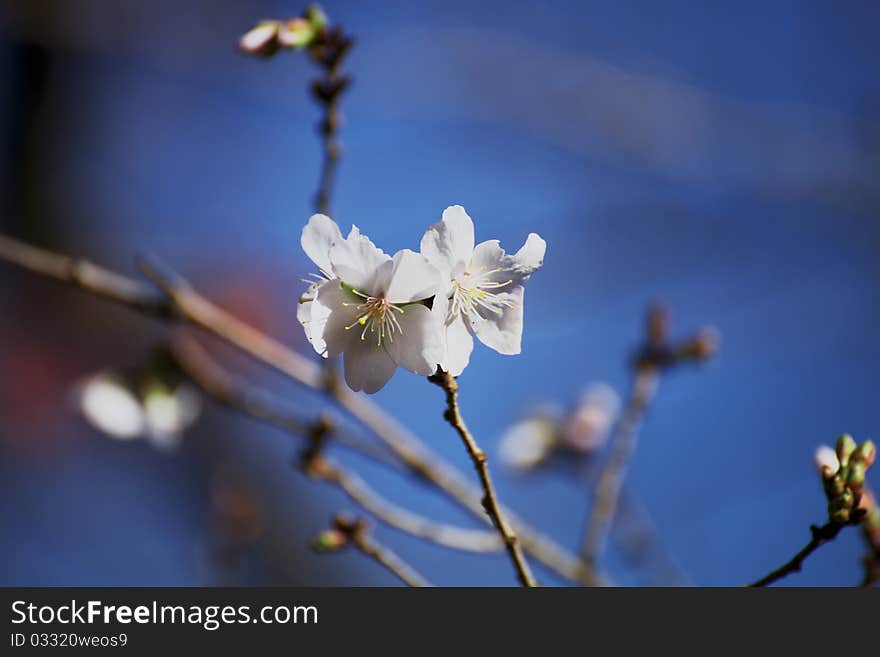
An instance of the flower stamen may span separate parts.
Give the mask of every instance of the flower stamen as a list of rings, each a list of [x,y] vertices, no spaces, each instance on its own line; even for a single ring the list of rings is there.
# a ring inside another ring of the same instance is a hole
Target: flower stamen
[[[391,303],[383,297],[370,296],[352,289],[354,294],[364,299],[364,302],[355,306],[357,317],[355,321],[344,329],[349,330],[358,325],[363,327],[360,338],[365,341],[368,333],[376,335],[376,346],[381,348],[383,339],[393,343],[395,334],[403,335],[403,328],[394,311],[405,314],[404,309],[397,305]],[[342,303],[346,306],[354,305],[350,303]]]

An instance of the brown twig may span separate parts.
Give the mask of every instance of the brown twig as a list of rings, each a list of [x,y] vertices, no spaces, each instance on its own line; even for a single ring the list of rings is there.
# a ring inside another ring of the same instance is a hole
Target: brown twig
[[[607,541],[607,536],[616,511],[627,468],[637,444],[639,428],[643,420],[644,414],[655,394],[658,379],[656,369],[652,367],[639,367],[636,372],[627,405],[622,414],[612,440],[611,454],[604,466],[597,481],[593,506],[582,544],[581,555],[586,567],[597,567]]]
[[[336,516],[333,522],[334,528],[344,534],[354,547],[380,564],[410,587],[428,587],[432,586],[425,578],[390,549],[369,534],[366,522],[362,519],[349,519],[342,516]]]
[[[435,522],[401,507],[385,499],[370,487],[361,477],[318,453],[307,451],[307,456],[304,460],[304,470],[310,476],[336,485],[361,507],[382,522],[408,534],[449,548],[476,553],[494,553],[502,550],[502,544],[497,534],[486,530],[471,530]]]
[[[342,149],[338,139],[338,132],[341,121],[341,115],[339,111],[339,100],[350,82],[349,78],[340,72],[341,65],[354,40],[343,32],[337,27],[326,31],[308,48],[312,58],[322,70],[322,75],[313,81],[311,89],[313,96],[323,109],[323,114],[318,126],[318,131],[321,136],[323,157],[318,187],[315,197],[315,212],[329,214],[333,187]]]
[[[845,525],[831,521],[820,527],[814,525],[810,527],[812,537],[809,543],[787,562],[764,577],[749,585],[749,587],[764,587],[792,573],[800,571],[804,560],[817,549],[826,543],[833,540]]]
[[[411,472],[435,486],[481,520],[491,524],[481,504],[481,492],[457,470],[432,452],[414,435],[367,398],[342,387],[328,387],[321,367],[216,306],[200,295],[182,278],[155,263],[143,264],[148,274],[166,294],[162,296],[152,294],[148,287],[130,278],[87,262],[58,254],[0,235],[0,259],[37,274],[70,284],[165,321],[185,321],[218,337],[265,365],[310,388],[327,391],[340,407],[376,435]],[[580,560],[552,539],[538,532],[506,509],[502,508],[520,539],[524,549],[565,578],[588,585],[600,585],[605,581],[591,569],[584,569]]]
[[[581,548],[582,568],[597,569],[606,545],[608,534],[616,512],[627,469],[637,444],[639,430],[647,410],[655,396],[660,372],[688,361],[703,361],[715,353],[717,338],[713,329],[705,329],[677,344],[669,340],[669,323],[667,309],[660,304],[649,308],[645,325],[645,337],[634,361],[634,375],[627,405],[621,415],[611,441],[611,453],[598,478],[592,508],[585,530]]]
[[[502,538],[506,549],[515,568],[520,583],[527,587],[536,587],[537,583],[526,560],[522,547],[514,529],[506,519],[503,513],[489,473],[487,456],[477,443],[468,429],[461,415],[458,400],[459,385],[456,379],[450,374],[439,369],[428,380],[444,390],[446,399],[446,409],[443,416],[461,438],[478,474],[484,493],[482,504]]]

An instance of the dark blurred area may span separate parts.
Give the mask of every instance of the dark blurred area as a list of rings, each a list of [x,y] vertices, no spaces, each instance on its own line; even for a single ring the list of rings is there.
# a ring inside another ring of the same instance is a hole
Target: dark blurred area
[[[492,458],[502,498],[528,520],[574,549],[588,505],[582,478],[546,468],[528,477],[506,469],[495,456],[502,433],[528,408],[545,402],[571,404],[592,381],[606,381],[623,395],[646,304],[661,297],[670,305],[676,329],[713,324],[723,334],[721,356],[706,367],[677,371],[664,380],[647,421],[626,489],[689,581],[701,585],[739,585],[782,563],[809,538],[808,526],[823,521],[825,499],[812,462],[813,449],[844,432],[876,440],[880,426],[876,388],[880,283],[880,85],[876,73],[880,4],[807,1],[717,3],[653,2],[324,2],[325,11],[358,39],[347,63],[355,84],[343,102],[343,156],[332,207],[344,231],[353,222],[387,251],[417,246],[422,233],[449,204],[462,203],[475,220],[478,241],[497,238],[511,251],[533,230],[549,242],[545,266],[529,283],[522,356],[503,357],[479,346],[461,380],[463,413]],[[219,304],[301,351],[310,351],[294,314],[310,266],[299,247],[299,234],[310,213],[320,162],[316,108],[305,90],[314,73],[305,57],[247,58],[236,52],[237,37],[261,18],[297,15],[304,7],[290,2],[51,0],[6,0],[0,7],[0,231],[135,275],[134,255],[155,252]],[[164,326],[80,292],[0,265],[0,585],[396,584],[359,554],[317,555],[308,546],[334,512],[352,507],[339,493],[296,472],[297,439],[211,405],[170,447],[139,439],[114,440],[85,422],[76,392],[97,371],[139,367],[165,335]],[[456,554],[378,526],[378,535],[437,584],[504,585],[514,582],[503,555]],[[469,475],[470,465],[442,416],[438,390],[403,371],[375,399]],[[470,526],[474,520],[429,490],[359,458],[338,454],[389,498],[440,520]],[[787,584],[846,585],[858,582],[862,547],[856,532],[844,532]],[[315,411],[315,399],[224,352],[225,359],[305,412]],[[613,548],[608,568],[620,584],[646,583]]]

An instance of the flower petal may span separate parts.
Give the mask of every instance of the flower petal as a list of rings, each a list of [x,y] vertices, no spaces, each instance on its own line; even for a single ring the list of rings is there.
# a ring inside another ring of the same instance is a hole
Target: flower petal
[[[438,316],[422,304],[410,304],[402,307],[403,313],[396,315],[401,327],[402,331],[386,337],[383,343],[388,352],[397,364],[417,374],[424,376],[434,374],[444,355],[444,348],[442,336],[442,325]]]
[[[320,286],[315,300],[312,305],[312,342],[317,348],[316,341],[320,341],[324,345],[323,355],[334,357],[345,351],[355,341],[360,342],[359,338],[361,331],[355,329],[358,316],[358,306],[362,300],[353,294],[343,289],[340,281],[335,279],[324,283]],[[323,324],[320,334],[316,334],[315,327],[315,321],[323,318]]]
[[[397,366],[395,362],[384,348],[376,345],[372,340],[362,341],[358,340],[352,340],[350,347],[344,352],[344,374],[346,382],[352,390],[357,391],[361,390],[372,395],[384,386],[395,372]]]
[[[438,269],[429,263],[424,256],[405,248],[395,254],[392,261],[393,265],[387,273],[388,277],[386,281],[376,282],[377,293],[383,293],[390,303],[400,304],[423,300],[434,296],[437,292],[441,282],[441,275]]]
[[[523,309],[524,287],[517,286],[497,295],[500,300],[508,301],[511,305],[501,307],[500,312],[496,313],[481,309],[482,315],[469,314],[468,318],[471,326],[478,339],[485,345],[502,354],[513,355],[521,352],[521,340],[523,324]]]
[[[465,266],[470,260],[474,247],[474,224],[462,206],[455,205],[447,208],[443,213],[441,221],[434,224],[427,230],[422,239],[420,247],[421,253],[436,267],[445,273],[450,273]]]
[[[527,281],[532,273],[542,266],[546,248],[546,242],[535,233],[531,233],[524,244],[515,255],[507,255],[500,246],[498,240],[491,240],[483,242],[476,247],[469,265],[469,269],[473,275],[477,276],[482,272],[492,272],[484,278],[497,282],[503,283],[509,281],[512,286],[521,285]]]
[[[323,329],[323,325],[318,329],[313,331],[312,318],[312,312],[318,284],[311,284],[308,289],[301,297],[297,309],[297,318],[303,328],[307,339],[312,345],[317,353],[322,354],[326,347],[321,336]]]
[[[372,293],[377,270],[386,262],[392,260],[389,256],[379,249],[365,236],[361,235],[357,227],[353,226],[349,236],[344,240],[333,245],[329,252],[329,259],[332,266],[332,272],[345,283],[364,293]]]
[[[307,255],[318,267],[323,272],[330,272],[332,268],[329,256],[330,248],[336,243],[343,241],[338,225],[328,216],[321,214],[315,214],[309,220],[302,232],[301,241],[302,248]]]
[[[445,357],[440,366],[450,374],[456,377],[460,375],[469,363],[470,356],[474,345],[471,331],[464,318],[459,315],[453,319],[451,323],[445,327],[446,351]]]

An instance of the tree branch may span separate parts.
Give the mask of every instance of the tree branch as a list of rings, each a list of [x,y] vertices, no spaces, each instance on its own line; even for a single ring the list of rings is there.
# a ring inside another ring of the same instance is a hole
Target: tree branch
[[[810,528],[812,536],[811,541],[786,563],[762,578],[747,586],[750,587],[764,587],[792,573],[800,571],[804,560],[817,549],[826,543],[832,541],[845,525],[830,521],[819,528],[813,524]]]
[[[581,549],[581,556],[585,565],[595,568],[598,564],[605,547],[609,530],[615,515],[628,464],[637,445],[638,432],[646,410],[654,396],[657,384],[657,373],[655,368],[645,366],[637,368],[627,405],[622,414],[612,440],[612,453],[602,469],[596,487],[596,493]]]
[[[390,549],[369,534],[366,523],[361,519],[350,520],[338,515],[334,520],[334,527],[345,535],[353,546],[388,570],[410,587],[428,587],[432,586],[425,578]]]
[[[220,338],[261,363],[308,387],[327,392],[339,406],[379,438],[410,471],[435,486],[482,521],[492,524],[481,504],[481,493],[460,472],[433,453],[415,436],[367,398],[340,386],[329,386],[321,367],[216,306],[200,295],[183,279],[154,262],[142,263],[145,269],[160,288],[167,293],[165,297],[151,294],[149,288],[132,279],[90,263],[40,249],[0,234],[0,259],[32,272],[67,283],[166,321],[186,321]],[[590,568],[584,568],[580,560],[552,539],[542,534],[502,507],[503,512],[513,526],[524,548],[540,561],[567,579],[589,585],[601,585],[605,581]]]
[[[452,375],[438,368],[437,372],[428,379],[445,391],[447,407],[443,416],[460,436],[479,476],[484,492],[482,505],[492,520],[503,540],[507,551],[514,566],[520,583],[527,587],[536,587],[537,583],[528,564],[515,531],[504,516],[489,474],[486,454],[479,446],[468,429],[461,415],[458,403],[458,383]]]

